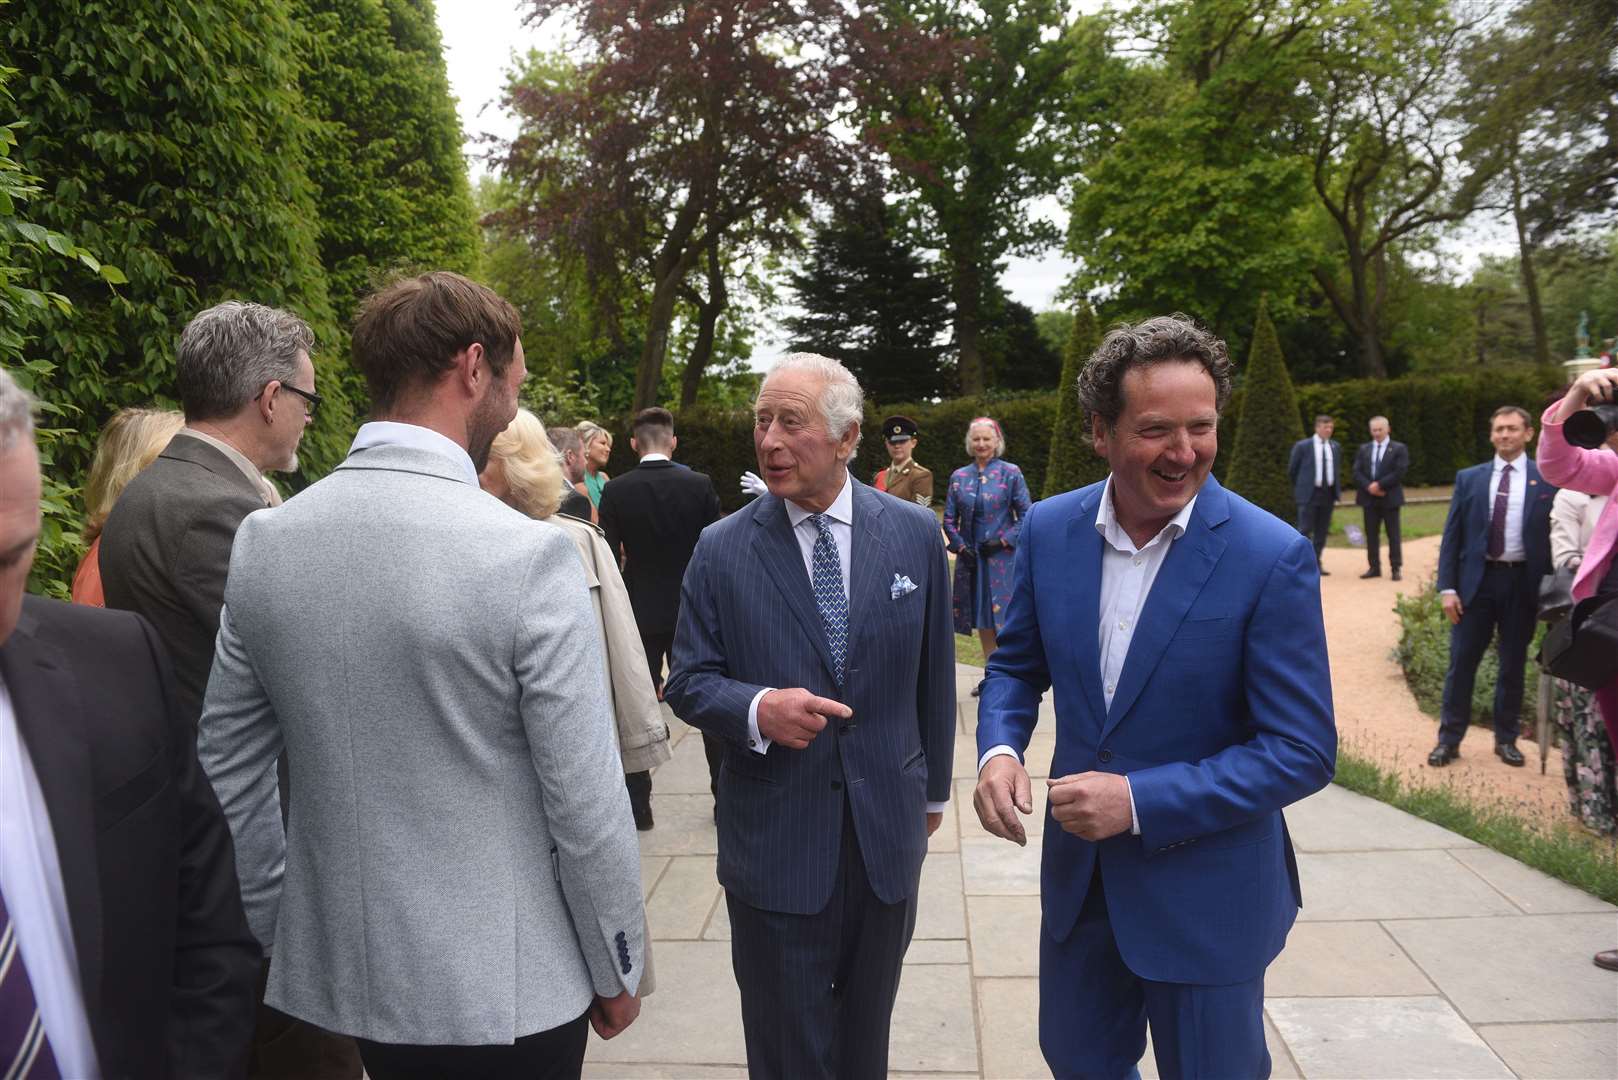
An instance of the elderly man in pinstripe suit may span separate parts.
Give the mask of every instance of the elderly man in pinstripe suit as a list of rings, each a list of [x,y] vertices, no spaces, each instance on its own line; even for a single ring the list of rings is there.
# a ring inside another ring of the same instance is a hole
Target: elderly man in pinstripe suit
[[[886,1075],[889,1025],[903,958],[914,928],[921,863],[949,796],[955,717],[954,666],[946,560],[933,514],[858,483],[846,470],[859,438],[864,395],[848,370],[826,357],[792,353],[771,368],[756,401],[755,447],[767,490],[752,506],[705,529],[685,576],[666,698],[683,721],[726,741],[718,788],[719,879],[726,892],[751,1077],[878,1078]]]

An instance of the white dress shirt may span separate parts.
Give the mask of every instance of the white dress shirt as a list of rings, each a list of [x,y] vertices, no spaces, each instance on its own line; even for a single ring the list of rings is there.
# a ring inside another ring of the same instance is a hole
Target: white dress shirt
[[[1373,450],[1371,475],[1371,479],[1374,483],[1377,477],[1377,472],[1387,445],[1387,440],[1373,441]]]
[[[1105,705],[1110,710],[1141,614],[1172,543],[1185,533],[1197,499],[1196,495],[1150,540],[1138,549],[1125,529],[1118,522],[1114,513],[1111,479],[1109,475],[1098,509],[1095,525],[1103,540],[1098,618],[1099,669]],[[1010,745],[993,746],[980,757],[979,772],[992,757],[1003,755],[1019,756]],[[1138,835],[1140,831],[1131,788],[1131,834]]]
[[[1527,454],[1521,454],[1511,463],[1512,469],[1504,533],[1504,546],[1499,562],[1520,562],[1526,560],[1526,551],[1523,536],[1523,517],[1526,500],[1526,489],[1528,485]],[[1494,458],[1489,487],[1488,504],[1489,521],[1493,521],[1493,509],[1500,485],[1503,469],[1507,462],[1497,454]]]
[[[1335,473],[1330,442],[1321,438],[1318,434],[1313,437],[1315,445],[1315,487],[1330,486]]]
[[[462,468],[465,481],[475,487],[479,484],[478,473],[466,449],[443,434],[419,425],[393,421],[372,421],[361,426],[350,448],[350,454],[378,446],[399,446],[436,453],[449,458]]]
[[[0,679],[0,886],[47,1037],[63,1077],[99,1078],[100,1072],[79,982],[79,968],[53,830],[35,770],[21,736],[5,682]]]
[[[843,487],[825,512],[839,560],[845,598],[849,596],[852,540],[852,519],[853,489],[849,475],[845,470]],[[813,582],[813,551],[819,535],[817,527],[810,519],[814,512],[803,508],[788,500],[784,500],[785,509],[803,560],[807,578]],[[758,693],[750,703],[748,715],[749,747],[760,755],[767,753],[772,742],[759,731],[757,717],[759,703],[765,694],[776,688],[766,688]],[[947,805],[947,801],[938,803],[928,802],[928,813],[942,812]],[[850,626],[850,643],[852,639],[852,626]]]

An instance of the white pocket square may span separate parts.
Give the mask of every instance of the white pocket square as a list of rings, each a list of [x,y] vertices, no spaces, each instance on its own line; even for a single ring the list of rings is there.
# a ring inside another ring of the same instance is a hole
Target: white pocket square
[[[891,586],[891,598],[895,600],[916,590],[917,586],[907,576],[896,573]]]

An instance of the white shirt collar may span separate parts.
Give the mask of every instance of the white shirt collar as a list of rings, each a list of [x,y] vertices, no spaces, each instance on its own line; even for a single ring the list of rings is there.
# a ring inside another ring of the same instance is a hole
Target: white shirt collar
[[[1507,464],[1512,465],[1514,472],[1525,472],[1526,453],[1521,454],[1513,461],[1507,462],[1497,453],[1493,459],[1492,467],[1494,472],[1497,473]]]
[[[350,454],[379,446],[398,446],[430,452],[449,458],[462,470],[465,481],[473,486],[478,486],[478,474],[466,449],[440,433],[419,425],[394,421],[372,421],[361,426],[350,448]]]
[[[1318,445],[1326,445],[1330,441],[1317,433],[1313,436]]]
[[[1124,528],[1117,521],[1114,511],[1112,478],[1109,474],[1105,483],[1095,523],[1096,529],[1107,542],[1117,549],[1132,553],[1151,546],[1166,535],[1172,541],[1185,533],[1200,492],[1191,499],[1164,527],[1149,543],[1138,549]]]
[[[666,454],[653,452],[641,455],[640,462],[643,463],[658,461],[669,461],[672,459]]]
[[[836,522],[852,526],[852,483],[848,472],[844,468],[843,473],[844,484],[829,508],[824,512],[827,517]],[[795,529],[814,512],[803,508],[790,500],[784,500],[790,525]]]

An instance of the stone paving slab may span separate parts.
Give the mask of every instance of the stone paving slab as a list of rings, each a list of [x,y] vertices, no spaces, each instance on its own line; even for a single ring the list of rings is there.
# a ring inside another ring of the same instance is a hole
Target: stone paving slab
[[[905,964],[892,1021],[889,1067],[891,1071],[976,1073],[979,1067],[972,980],[968,965],[915,965]]]
[[[1511,1070],[1451,1006],[1439,997],[1405,998],[1271,998],[1265,1008],[1304,1075],[1312,1080],[1366,1080],[1372,1078],[1483,1080],[1515,1077]]]
[[[1367,921],[1347,922],[1299,922],[1294,925],[1283,952],[1265,974],[1265,993],[1275,997],[1382,997],[1437,994],[1437,989],[1379,923]]]
[[[1462,836],[1370,798],[1334,785],[1329,785],[1320,792],[1288,808],[1284,812],[1295,847],[1299,851],[1322,852],[1478,848],[1476,843]]]
[[[928,854],[923,863],[918,901],[917,924],[913,937],[919,939],[966,939],[965,907],[962,886],[962,858],[957,853]]]
[[[1589,1080],[1618,1076],[1618,1023],[1523,1023],[1479,1026],[1477,1031],[1491,1047],[1519,1076],[1547,1080]]]
[[[1470,850],[1451,852],[1456,859],[1471,869],[1520,909],[1529,914],[1600,912],[1618,915],[1618,908],[1496,851],[1481,846]]]
[[[1339,921],[1357,919],[1429,918],[1520,914],[1519,909],[1446,851],[1421,850],[1411,851],[1318,853],[1298,852],[1297,859],[1303,896],[1302,921]]]
[[[729,942],[653,941],[658,989],[644,1000],[641,1015],[631,1027],[611,1041],[603,1042],[592,1036],[586,1058],[592,1062],[657,1064],[671,1069],[670,1075],[686,1076],[685,1065],[745,1067],[739,995],[732,972]]]
[[[981,839],[962,839],[961,854],[966,893],[970,895],[1039,895],[1041,841],[1032,838],[1026,847],[980,833]]]
[[[972,948],[974,974],[980,977],[1037,976],[1041,929],[1040,897],[1036,896],[968,896],[967,901],[968,927]]]
[[[670,860],[647,904],[647,919],[655,941],[700,939],[715,904],[719,902],[721,891],[716,878],[716,858],[712,856],[680,856]]]
[[[654,785],[653,808],[655,828],[638,834],[642,855],[717,855],[717,834],[713,820],[713,798],[707,793],[688,795],[656,793]]]
[[[1607,914],[1565,914],[1497,918],[1404,920],[1385,922],[1386,928],[1469,1022],[1479,1024],[1521,1021],[1618,1020],[1618,977],[1591,964],[1593,953],[1618,944],[1618,920]]]

